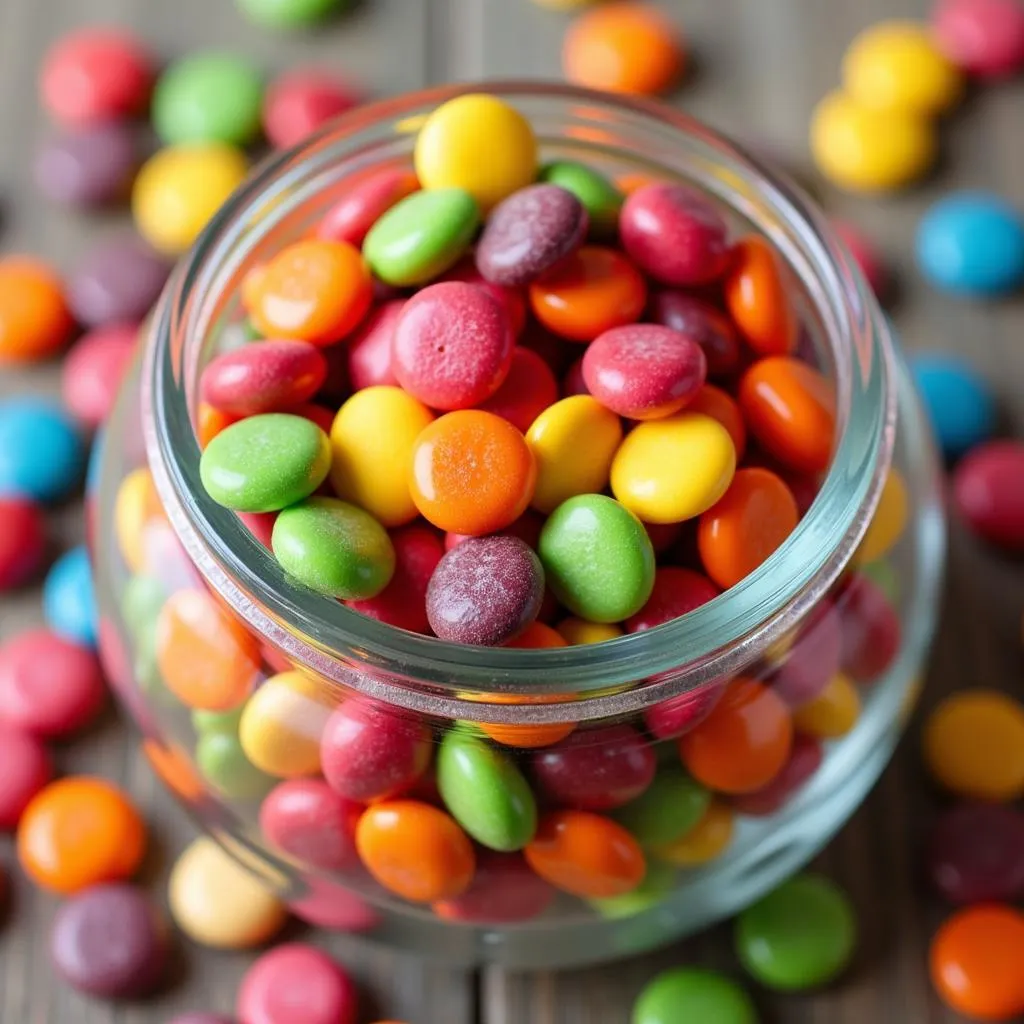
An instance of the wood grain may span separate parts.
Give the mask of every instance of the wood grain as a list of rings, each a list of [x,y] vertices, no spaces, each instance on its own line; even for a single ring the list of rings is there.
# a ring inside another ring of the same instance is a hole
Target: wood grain
[[[555,79],[565,18],[523,0],[362,0],[354,14],[317,35],[273,36],[245,24],[227,0],[0,0],[0,250],[41,252],[69,270],[93,238],[123,227],[123,217],[69,217],[43,205],[30,186],[30,152],[47,130],[33,93],[39,58],[48,42],[73,26],[102,21],[136,28],[167,57],[198,47],[223,47],[247,54],[269,71],[308,63],[336,69],[378,93],[401,91],[430,81],[528,75]],[[820,866],[848,887],[861,915],[862,940],[856,968],[839,986],[817,995],[786,999],[758,992],[765,1020],[777,1024],[954,1024],[930,990],[925,969],[927,941],[943,912],[921,885],[918,854],[936,805],[918,765],[916,720],[891,769],[871,797],[820,860]],[[858,29],[885,16],[924,17],[928,0],[862,0],[858,5],[806,0],[679,0],[662,4],[685,26],[695,57],[694,74],[678,99],[692,112],[742,139],[767,145],[800,168],[806,165],[806,125],[814,101],[837,84],[842,50]],[[868,202],[819,189],[827,209],[857,221],[880,243],[901,274],[896,320],[906,348],[935,348],[967,354],[994,384],[1011,430],[1024,431],[1024,305],[1019,299],[993,307],[958,302],[925,289],[912,270],[913,227],[927,203],[951,187],[992,188],[1024,207],[1024,87],[1019,83],[979,92],[945,128],[945,166],[932,182],[908,195]],[[336,936],[315,936],[352,966],[367,994],[364,1021],[389,1016],[419,1024],[625,1024],[639,988],[661,967],[695,962],[736,973],[728,928],[723,927],[652,956],[589,970],[523,976],[490,969],[479,976],[423,963]],[[53,981],[45,946],[54,903],[34,892],[12,871],[14,902],[0,938],[0,1024],[156,1024],[189,1007],[230,1011],[237,981],[250,958],[183,948],[183,981],[156,1003],[117,1009],[78,998]],[[1020,611],[1024,603],[1022,566],[1001,561],[954,528],[947,600],[923,707],[957,686],[982,683],[1021,691]],[[153,825],[154,848],[146,873],[159,887],[171,859],[194,831],[141,762],[133,735],[112,711],[102,728],[58,751],[62,769],[106,774],[129,788]],[[37,589],[0,599],[0,639],[40,619]],[[58,371],[48,368],[0,375],[0,397],[31,389],[56,393]],[[55,552],[81,539],[81,509],[72,505],[52,515]],[[13,868],[12,844],[1,838],[0,861]]]

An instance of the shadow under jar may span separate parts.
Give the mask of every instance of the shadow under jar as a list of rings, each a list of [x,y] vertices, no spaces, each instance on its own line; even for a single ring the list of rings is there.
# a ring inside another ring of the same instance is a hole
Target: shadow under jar
[[[114,685],[144,733],[144,749],[156,771],[209,831],[313,923],[358,932],[397,948],[474,963],[551,967],[625,956],[692,932],[744,907],[808,861],[853,812],[887,763],[910,708],[935,620],[945,541],[933,448],[885,320],[851,260],[804,197],[703,126],[672,110],[563,87],[513,84],[487,86],[530,118],[545,160],[579,160],[613,177],[635,172],[689,184],[719,205],[733,233],[766,235],[779,254],[803,324],[803,355],[831,380],[836,392],[837,424],[831,464],[793,534],[760,568],[714,600],[662,626],[600,643],[535,650],[459,646],[384,625],[295,583],[235,514],[211,502],[199,482],[198,377],[213,355],[245,341],[240,285],[247,271],[311,229],[354,176],[378,166],[408,166],[420,118],[467,88],[447,87],[363,108],[268,164],[227,204],[175,272],[153,317],[147,343],[105,434],[91,503],[103,654]],[[381,857],[414,850],[417,872],[385,863],[385,885],[367,870],[353,835],[366,814],[386,837]],[[750,760],[776,759],[768,782]]]

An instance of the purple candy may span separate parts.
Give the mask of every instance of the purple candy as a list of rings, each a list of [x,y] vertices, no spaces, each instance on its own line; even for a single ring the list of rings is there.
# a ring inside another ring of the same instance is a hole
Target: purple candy
[[[132,235],[120,235],[96,245],[86,256],[68,280],[68,301],[72,312],[78,321],[93,328],[117,321],[128,322],[144,320],[157,300],[170,272],[170,266],[141,239]]]
[[[440,639],[465,644],[495,646],[512,640],[536,619],[544,598],[545,580],[542,566],[534,551],[519,538],[510,536],[493,536],[467,539],[450,550],[439,562],[429,582],[426,598],[427,613],[430,626]]]
[[[538,184],[519,190],[503,201],[491,212],[476,249],[476,265],[480,273],[487,281],[504,286],[517,286],[527,284],[557,263],[581,244],[587,233],[588,221],[587,212],[575,195],[556,185]]]
[[[727,376],[740,369],[741,347],[737,333],[730,319],[722,312],[706,301],[677,290],[664,290],[655,295],[652,302],[651,319],[688,337],[701,347],[706,357],[708,375],[712,377]]]
[[[34,177],[38,188],[50,200],[63,205],[88,208],[105,205],[126,198],[140,161],[140,147],[135,127],[122,123],[107,123],[73,130],[46,142],[38,153],[34,166]]]

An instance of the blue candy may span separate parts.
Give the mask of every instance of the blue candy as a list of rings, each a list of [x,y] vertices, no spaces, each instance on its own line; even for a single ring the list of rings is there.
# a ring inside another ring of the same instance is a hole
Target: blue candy
[[[76,487],[81,477],[85,455],[84,445],[71,418],[54,404],[35,398],[20,398],[0,402],[0,495],[22,494],[41,502],[50,502],[64,497]]]
[[[947,459],[954,459],[993,436],[996,430],[997,410],[994,397],[986,382],[965,362],[955,357],[939,354],[920,354],[911,358],[911,367],[915,381],[938,441]]]
[[[979,192],[961,192],[948,196],[934,204],[919,223],[916,240],[917,261],[922,272],[932,285],[942,290],[966,295],[985,296],[1004,294],[1024,285],[1024,220],[1010,205],[996,196]]]
[[[53,631],[73,641],[86,646],[95,647],[97,636],[97,613],[90,562],[85,546],[79,546],[64,554],[52,567],[46,577],[43,590],[43,609],[46,622]]]

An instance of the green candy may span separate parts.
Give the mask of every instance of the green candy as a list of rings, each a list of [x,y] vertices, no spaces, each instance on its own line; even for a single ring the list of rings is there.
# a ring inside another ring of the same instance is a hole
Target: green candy
[[[854,951],[857,930],[855,914],[847,896],[830,880],[817,875],[803,874],[790,879],[773,892],[743,912],[736,920],[734,939],[738,956],[746,970],[760,982],[770,988],[782,991],[799,991],[823,985],[836,977],[849,964]]]
[[[530,786],[511,758],[463,729],[452,729],[442,740],[437,757],[437,785],[448,810],[466,832],[484,846],[499,851],[521,850],[533,837],[537,822],[536,804]]]
[[[121,599],[121,613],[125,624],[132,637],[136,639],[155,628],[155,623],[167,598],[166,588],[162,582],[155,577],[143,574],[134,574],[127,580]]]
[[[585,494],[570,498],[557,507],[547,520],[540,535],[538,551],[546,573],[547,581],[558,600],[575,615],[593,622],[612,623],[624,620],[642,608],[651,594],[655,577],[655,557],[651,541],[641,521],[631,512],[612,498],[596,494]]]
[[[593,238],[605,238],[616,233],[620,211],[625,199],[624,195],[605,177],[586,165],[573,161],[558,161],[542,166],[538,180],[556,185],[574,194],[586,209],[589,217],[590,233]]]
[[[254,800],[264,796],[276,781],[255,767],[246,757],[237,736],[228,732],[212,731],[201,735],[196,746],[196,762],[201,773],[214,789],[227,798],[242,800]]]
[[[259,138],[264,87],[260,76],[248,62],[229,54],[209,52],[190,55],[171,64],[157,82],[152,98],[151,117],[158,136],[168,144],[220,142],[244,146]]]
[[[458,261],[470,244],[480,222],[480,209],[471,194],[459,187],[418,191],[402,200],[381,216],[366,235],[363,246],[363,254],[375,275],[388,284],[405,287],[424,283],[438,276]]]
[[[303,417],[285,414],[264,414],[244,419],[230,426],[213,438],[202,455],[200,465],[201,480],[209,496],[219,504],[237,511],[266,512],[283,509],[313,493],[326,478],[331,465],[331,449],[328,437],[317,425]]]
[[[282,567],[304,585],[325,595],[347,600],[359,600],[374,597],[388,585],[395,568],[395,552],[388,534],[379,522],[358,506],[332,498],[311,498],[282,511],[275,521],[272,536],[272,550]]]
[[[344,10],[349,4],[350,0],[236,0],[236,5],[242,14],[258,25],[269,28],[291,29],[310,26]]]
[[[243,704],[236,708],[226,711],[212,711],[200,709],[194,709],[191,713],[191,720],[193,729],[196,733],[221,732],[237,736],[240,721],[245,704]]]
[[[670,866],[656,862],[649,862],[644,879],[638,887],[627,893],[612,897],[587,900],[588,904],[605,919],[614,920],[631,917],[659,906],[673,889],[676,875],[675,869]]]
[[[658,974],[643,990],[634,1005],[630,1024],[757,1024],[758,1016],[754,1004],[747,993],[733,981],[715,972],[696,968],[675,968]]]
[[[613,818],[630,831],[642,846],[651,847],[672,843],[693,829],[704,815],[710,803],[711,793],[677,767],[662,767],[651,784],[639,797],[614,812]]]

